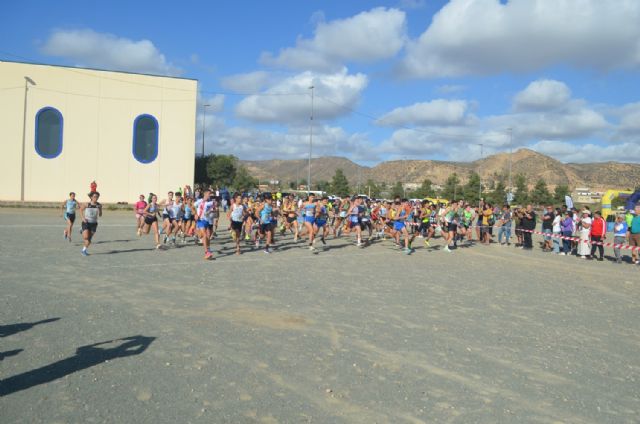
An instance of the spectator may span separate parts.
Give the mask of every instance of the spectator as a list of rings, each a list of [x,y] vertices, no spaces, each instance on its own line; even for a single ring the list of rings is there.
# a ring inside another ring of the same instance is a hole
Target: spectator
[[[600,211],[596,211],[590,228],[591,248],[590,259],[594,259],[596,250],[597,249],[599,253],[598,261],[604,261],[604,248],[601,244],[606,237],[606,223],[602,217]]]
[[[635,216],[632,218],[631,223],[628,227],[629,241],[629,245],[636,247],[640,246],[640,204],[635,204]],[[638,250],[632,250],[632,259],[635,264],[640,264],[640,260],[638,258]]]
[[[531,250],[533,248],[532,239],[532,231],[535,230],[536,224],[536,215],[531,204],[529,204],[524,212],[524,215],[522,220],[523,238],[523,249]]]
[[[552,250],[551,241],[551,234],[553,230],[553,222],[555,217],[552,206],[547,206],[542,219],[542,230],[544,234],[544,238],[543,251],[548,252]]]
[[[561,241],[559,236],[561,235],[562,231],[561,227],[562,215],[561,209],[557,207],[554,218],[552,222],[552,226],[553,238],[552,237],[553,245],[553,252],[556,254],[560,254],[560,249]]]
[[[570,255],[572,251],[572,241],[567,237],[572,237],[575,231],[575,223],[573,219],[573,214],[570,210],[566,212],[565,218],[561,221],[561,228],[562,236],[568,238],[563,238],[563,251],[560,255]]]
[[[505,245],[510,246],[510,239],[512,223],[512,214],[509,205],[505,204],[502,208],[499,223],[500,224],[498,232],[498,242],[502,245],[507,244]],[[505,240],[503,243],[502,238],[504,234]]]
[[[618,214],[616,218],[614,225],[614,242],[616,245],[623,244],[627,241],[627,236],[628,226],[624,215]],[[616,260],[616,263],[620,264],[622,262],[621,253],[621,249],[618,247],[614,247],[614,252]]]
[[[577,248],[577,253],[581,259],[586,259],[586,257],[590,255],[590,248],[589,243],[590,229],[592,222],[589,210],[585,209],[582,213],[582,217],[579,223],[579,240]]]

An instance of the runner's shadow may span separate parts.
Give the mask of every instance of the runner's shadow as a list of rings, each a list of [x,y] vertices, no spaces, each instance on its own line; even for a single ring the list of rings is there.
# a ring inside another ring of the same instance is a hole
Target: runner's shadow
[[[106,240],[98,241],[92,244],[100,244],[111,243],[130,242],[135,240],[133,239],[122,239],[118,240]]]
[[[17,355],[18,354],[24,350],[22,349],[17,349],[15,350],[3,352],[0,352],[0,361],[1,361],[8,357]]]
[[[92,253],[92,255],[109,255],[114,254],[129,253],[143,251],[152,251],[157,250],[154,248],[137,248],[133,249],[113,250],[102,252]]]
[[[76,351],[75,356],[64,359],[37,369],[13,376],[0,381],[0,397],[53,381],[71,374],[113,359],[142,354],[156,338],[137,335],[126,338],[102,342],[80,347]],[[108,344],[115,342],[122,342],[117,346],[110,348],[101,348],[97,346]]]
[[[60,319],[59,317],[57,318],[52,318],[39,321],[31,323],[21,323],[8,325],[4,325],[0,326],[0,337],[7,337],[14,334],[21,332],[26,331],[37,325],[56,321]]]

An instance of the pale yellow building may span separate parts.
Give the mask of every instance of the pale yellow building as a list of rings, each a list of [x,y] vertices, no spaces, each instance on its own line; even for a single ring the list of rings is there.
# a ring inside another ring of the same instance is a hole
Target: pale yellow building
[[[79,200],[86,201],[91,181],[97,182],[102,202],[136,202],[139,194],[158,193],[160,198],[168,191],[193,182],[194,170],[197,80],[67,67],[0,61],[0,138],[3,148],[0,157],[0,200],[63,201],[71,190],[76,192]]]

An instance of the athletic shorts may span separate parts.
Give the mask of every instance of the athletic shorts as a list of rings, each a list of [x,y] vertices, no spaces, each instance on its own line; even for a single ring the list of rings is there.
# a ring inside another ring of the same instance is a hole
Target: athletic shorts
[[[339,213],[339,217],[342,218],[346,218],[347,214],[347,212],[346,211],[342,211]]]
[[[400,231],[405,228],[405,223],[402,221],[395,221],[393,225],[394,230],[396,231]]]
[[[71,222],[72,225],[75,222],[76,214],[74,213],[66,213],[65,216],[65,218]]]
[[[95,233],[97,229],[98,224],[97,222],[93,223],[89,223],[84,221],[82,223],[82,231],[90,231],[91,233]]]
[[[273,225],[272,227],[272,223],[264,223],[260,225],[260,231],[261,233],[265,233],[268,231],[272,231]]]
[[[162,215],[162,219],[165,220],[170,219],[169,215],[164,213]]]
[[[242,228],[244,224],[242,221],[233,221],[232,219],[231,224],[231,226],[232,230],[237,231],[241,231]]]
[[[447,227],[447,231],[452,232],[456,232],[458,227],[459,226],[455,223],[451,223],[453,222],[449,223],[448,223]]]
[[[287,223],[291,224],[292,223],[296,221],[297,219],[297,217],[295,216],[290,216],[286,218]]]
[[[311,217],[305,216],[304,218],[304,222],[307,223],[314,224],[315,222],[315,217]]]
[[[199,229],[207,229],[212,228],[212,226],[209,222],[208,220],[201,220],[201,219],[197,221],[196,226]]]
[[[146,216],[144,222],[146,223],[144,224],[150,225],[155,222],[157,221],[157,220],[156,216]]]
[[[327,221],[325,220],[316,220],[315,223],[318,228],[320,228],[324,226],[325,224],[326,226]]]

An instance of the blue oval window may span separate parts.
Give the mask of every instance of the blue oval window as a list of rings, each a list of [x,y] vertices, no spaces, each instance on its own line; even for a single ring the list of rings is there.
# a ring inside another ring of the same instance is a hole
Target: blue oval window
[[[61,112],[52,107],[46,107],[39,110],[36,115],[35,136],[35,148],[37,153],[43,158],[50,159],[57,157],[62,152],[63,136],[63,118]]]
[[[133,155],[136,160],[142,163],[150,163],[154,161],[158,154],[158,122],[155,117],[145,114],[137,117],[134,122],[133,137]]]

